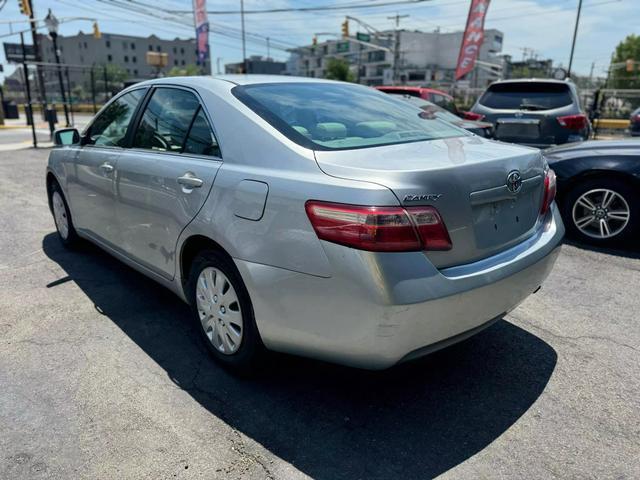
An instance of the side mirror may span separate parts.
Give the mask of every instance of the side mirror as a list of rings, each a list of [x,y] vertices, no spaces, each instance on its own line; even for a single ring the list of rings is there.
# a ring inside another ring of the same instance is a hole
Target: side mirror
[[[80,134],[76,128],[66,128],[54,131],[54,146],[64,146],[75,145],[80,143]]]

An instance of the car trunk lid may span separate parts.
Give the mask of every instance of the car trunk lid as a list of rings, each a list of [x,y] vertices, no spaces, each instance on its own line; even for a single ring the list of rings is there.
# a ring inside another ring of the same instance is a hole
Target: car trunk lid
[[[319,167],[327,174],[332,176],[381,184],[392,190],[403,206],[432,205],[440,212],[453,243],[452,250],[439,252],[431,251],[426,253],[434,264],[441,268],[472,262],[497,253],[516,244],[533,233],[537,222],[544,189],[544,164],[540,150],[488,141],[474,136],[470,136],[359,149],[315,152]],[[523,184],[517,193],[511,193],[507,187],[507,176],[514,171],[518,171]]]

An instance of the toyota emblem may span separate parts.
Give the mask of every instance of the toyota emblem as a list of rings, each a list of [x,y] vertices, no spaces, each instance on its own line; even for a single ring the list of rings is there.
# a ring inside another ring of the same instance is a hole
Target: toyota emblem
[[[521,189],[522,185],[522,178],[520,172],[517,170],[513,170],[507,175],[506,184],[507,188],[510,192],[514,194],[518,193]]]

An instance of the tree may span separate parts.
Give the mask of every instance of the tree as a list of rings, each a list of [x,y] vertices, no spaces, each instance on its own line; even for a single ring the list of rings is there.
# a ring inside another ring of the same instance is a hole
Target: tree
[[[167,76],[171,77],[180,76],[189,76],[200,75],[201,71],[200,67],[194,64],[190,64],[182,67],[175,66],[168,71]]]
[[[612,86],[615,88],[627,88],[629,89],[640,88],[640,35],[631,34],[617,45],[613,59],[613,63],[624,63],[628,60],[632,60],[636,62],[632,72],[628,72],[625,67],[613,69],[611,73],[612,79]]]
[[[355,82],[355,78],[349,67],[349,63],[345,59],[339,58],[330,58],[327,62],[326,73],[325,78],[330,79],[351,82]]]

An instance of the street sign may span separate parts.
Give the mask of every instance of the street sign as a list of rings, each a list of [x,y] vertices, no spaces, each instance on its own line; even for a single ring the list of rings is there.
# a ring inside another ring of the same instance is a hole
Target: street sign
[[[356,39],[360,41],[366,42],[370,42],[370,36],[369,34],[357,32],[356,35]]]
[[[17,43],[3,43],[6,58],[7,62],[12,63],[22,63],[23,57],[22,45]],[[25,45],[26,61],[36,61],[35,50],[33,45]]]
[[[336,52],[339,53],[344,53],[349,51],[349,42],[337,42],[336,47]]]

